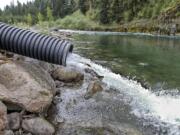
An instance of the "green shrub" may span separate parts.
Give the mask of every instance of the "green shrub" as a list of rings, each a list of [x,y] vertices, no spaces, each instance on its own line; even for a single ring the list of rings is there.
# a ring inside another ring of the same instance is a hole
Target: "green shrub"
[[[86,30],[91,30],[92,28],[93,27],[97,25],[97,24],[86,16],[84,16],[81,12],[77,11],[71,15],[64,17],[66,18],[61,18],[56,21],[55,24],[56,24],[61,28],[73,29]]]

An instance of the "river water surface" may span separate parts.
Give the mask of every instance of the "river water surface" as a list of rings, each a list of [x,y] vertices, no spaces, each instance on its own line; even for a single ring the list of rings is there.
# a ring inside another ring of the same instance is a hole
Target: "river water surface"
[[[124,99],[131,99],[128,103],[131,108],[131,112],[128,113],[134,114],[137,118],[144,120],[144,124],[151,124],[152,126],[159,125],[160,127],[164,127],[165,131],[159,131],[155,134],[159,134],[180,135],[180,96],[179,92],[180,84],[180,39],[176,38],[164,37],[156,37],[141,35],[124,34],[112,33],[105,33],[90,33],[76,34],[74,35],[75,51],[76,54],[71,55],[68,60],[68,64],[75,65],[80,68],[84,68],[88,65],[91,65],[92,69],[96,71],[100,75],[104,76],[103,82],[107,84],[110,87],[112,87],[124,94]],[[142,83],[142,80],[149,85],[149,88],[143,88],[139,82],[133,80],[140,80]]]

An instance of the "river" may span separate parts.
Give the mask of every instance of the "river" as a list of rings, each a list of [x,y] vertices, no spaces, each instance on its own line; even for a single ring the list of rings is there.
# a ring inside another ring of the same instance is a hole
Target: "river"
[[[179,42],[180,44],[180,39],[171,37],[158,37],[143,35],[126,34],[110,33],[88,33],[84,33],[74,34],[73,38],[75,45],[75,54],[71,55],[68,60],[68,65],[73,65],[79,68],[85,68],[87,64],[92,66],[90,67],[105,78],[102,80],[107,86],[115,89],[119,91],[123,96],[120,100],[126,106],[130,106],[131,109],[126,113],[132,114],[144,124],[141,125],[151,125],[154,127],[159,129],[154,132],[154,134],[165,135],[180,135],[180,96],[179,92],[180,84],[180,52],[179,54],[180,49]],[[148,84],[148,88],[144,88],[137,80],[143,81]],[[131,121],[133,122],[133,118]]]

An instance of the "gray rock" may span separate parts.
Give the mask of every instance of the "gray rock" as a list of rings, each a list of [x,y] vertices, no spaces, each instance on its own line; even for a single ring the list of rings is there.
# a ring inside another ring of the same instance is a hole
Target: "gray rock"
[[[33,135],[30,133],[25,133],[27,134],[22,134],[25,135]]]
[[[14,134],[12,130],[5,130],[4,135],[14,135]]]
[[[93,70],[89,68],[87,68],[86,67],[85,72],[91,74],[89,75],[93,75],[91,76],[97,78],[101,80],[105,77],[101,76]]]
[[[60,66],[62,67],[57,68],[52,74],[52,77],[57,80],[65,82],[79,82],[83,80],[84,79],[84,75],[81,73],[75,70],[67,68]]]
[[[0,101],[0,131],[4,130],[7,124],[7,109],[5,105]]]
[[[8,117],[8,128],[12,130],[16,130],[20,128],[21,117],[19,113],[10,113],[12,114],[8,114],[7,119]]]
[[[22,129],[17,130],[19,131],[14,131],[14,135],[26,135],[24,134]]]
[[[49,122],[42,118],[36,117],[37,118],[26,119],[22,121],[22,128],[27,131],[33,133],[31,134],[46,135],[50,135],[54,134],[55,130],[53,126]]]
[[[30,112],[37,112],[35,113],[41,112],[48,107],[51,103],[53,96],[53,87],[49,84],[53,81],[47,75],[45,71],[42,69],[32,65],[33,64],[26,63],[22,64],[18,63],[14,63],[10,62],[2,65],[0,65],[0,75],[1,73],[0,80],[0,100],[18,105]]]
[[[63,102],[62,101],[61,97],[57,96],[55,96],[53,100],[54,105],[55,104],[58,104],[59,102]]]
[[[89,99],[90,98],[98,92],[102,91],[103,89],[103,88],[100,81],[95,81],[91,82],[88,86],[87,91],[84,97],[86,98],[84,99]]]

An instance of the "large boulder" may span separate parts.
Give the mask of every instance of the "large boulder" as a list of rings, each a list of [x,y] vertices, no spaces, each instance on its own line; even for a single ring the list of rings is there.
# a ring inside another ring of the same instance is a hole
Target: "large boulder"
[[[5,105],[0,101],[0,132],[5,129],[7,122],[7,109]]]
[[[44,135],[50,135],[54,134],[55,130],[53,126],[49,122],[42,118],[36,117],[37,118],[26,119],[22,121],[22,128],[27,131],[33,133],[31,134]]]
[[[34,112],[38,113],[44,111],[51,103],[53,97],[55,84],[53,84],[53,81],[51,77],[41,68],[35,65],[28,63],[22,62],[24,63],[16,63],[11,62],[0,65],[0,100],[1,100],[5,102],[14,104],[19,106],[30,112]]]
[[[54,71],[52,74],[52,77],[57,80],[65,82],[79,82],[83,80],[84,79],[84,75],[83,74],[79,72],[74,69],[67,68],[60,66],[62,67],[59,67],[55,70]]]

